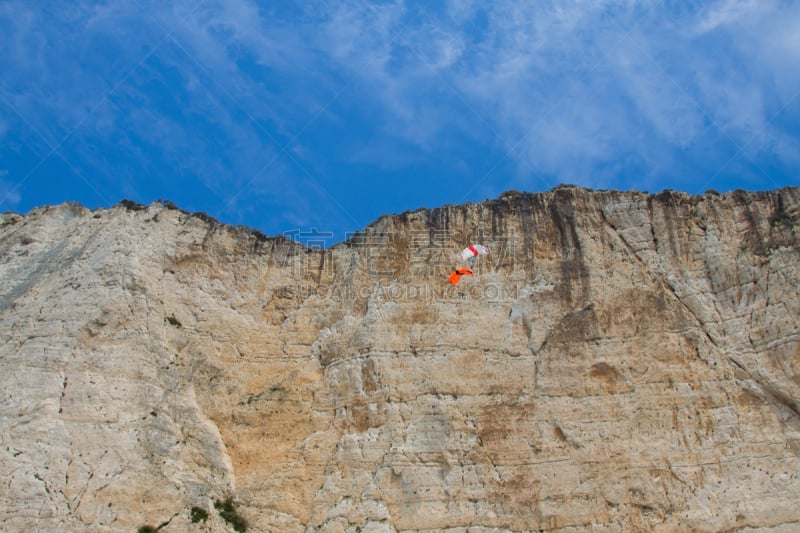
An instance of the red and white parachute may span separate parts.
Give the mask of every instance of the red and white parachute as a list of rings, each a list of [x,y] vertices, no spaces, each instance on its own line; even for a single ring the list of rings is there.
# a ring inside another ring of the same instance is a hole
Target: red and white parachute
[[[472,244],[463,250],[459,255],[460,261],[468,261],[470,265],[473,265],[476,257],[480,255],[485,255],[489,253],[489,249],[483,245],[477,244]],[[452,285],[457,285],[462,276],[473,276],[474,274],[472,268],[459,268],[450,274],[448,279]]]
[[[466,248],[461,252],[459,257],[462,261],[466,261],[474,258],[480,255],[484,255],[489,253],[489,249],[481,244],[472,244]]]

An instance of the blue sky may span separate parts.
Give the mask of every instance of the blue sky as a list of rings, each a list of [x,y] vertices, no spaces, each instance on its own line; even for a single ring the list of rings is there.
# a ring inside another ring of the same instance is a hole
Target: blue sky
[[[375,1],[141,0],[97,1],[0,0],[0,211],[26,212],[36,206],[74,200],[92,208],[110,206],[125,198],[146,204],[164,198],[189,211],[203,211],[226,223],[247,225],[270,235],[316,228],[333,244],[384,214],[497,197],[504,190],[544,191],[564,182],[592,188],[650,191],[761,190],[800,184],[800,2],[776,0],[687,0]]]

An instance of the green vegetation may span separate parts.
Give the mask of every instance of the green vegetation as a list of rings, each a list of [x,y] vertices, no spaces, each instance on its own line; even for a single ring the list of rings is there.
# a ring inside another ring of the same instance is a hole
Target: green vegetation
[[[773,228],[779,225],[785,225],[794,228],[796,222],[795,217],[791,216],[785,209],[782,202],[780,202],[778,208],[769,219],[770,224]]]
[[[260,243],[265,243],[268,239],[268,237],[260,231],[255,229],[251,229],[250,232],[253,237]]]
[[[129,211],[141,211],[146,209],[146,205],[140,204],[128,199],[125,199],[118,203]]]
[[[196,506],[191,507],[190,515],[192,523],[205,522],[208,517],[208,513],[203,509]]]
[[[578,185],[566,183],[560,183],[553,188],[549,191],[553,192],[564,189],[575,189],[582,188]]]
[[[199,211],[193,212],[190,216],[194,218],[197,218],[204,221],[209,224],[214,225],[218,225],[220,224],[218,220],[204,212]]]
[[[158,529],[156,527],[148,525],[144,525],[146,526],[139,527],[137,531],[137,533],[157,533]]]
[[[182,325],[181,323],[173,314],[165,318],[165,321],[174,326],[181,329]]]
[[[164,199],[158,199],[155,201],[161,204],[165,207],[170,210],[180,210],[172,201]]]
[[[236,510],[231,498],[227,498],[224,502],[217,500],[214,504],[214,506],[218,511],[220,515],[224,520],[232,525],[235,531],[240,532],[245,532],[247,528],[247,522]]]
[[[514,200],[514,199],[523,195],[524,194],[519,191],[515,190],[509,190],[502,192],[499,197],[502,200],[511,201],[509,200]]]

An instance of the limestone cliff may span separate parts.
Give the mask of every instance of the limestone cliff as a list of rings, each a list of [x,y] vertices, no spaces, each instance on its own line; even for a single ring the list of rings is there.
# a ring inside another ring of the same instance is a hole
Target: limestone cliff
[[[497,200],[385,216],[348,241],[327,250],[315,250],[158,203],[146,207],[128,202],[92,212],[72,203],[0,217],[0,478],[0,531],[133,531],[148,524],[165,532],[232,530],[285,532],[506,531],[797,531],[800,527],[800,248],[800,189],[703,195],[594,191],[562,186],[542,194],[506,193]],[[456,288],[445,281],[459,251],[469,242],[482,242],[492,250]]]

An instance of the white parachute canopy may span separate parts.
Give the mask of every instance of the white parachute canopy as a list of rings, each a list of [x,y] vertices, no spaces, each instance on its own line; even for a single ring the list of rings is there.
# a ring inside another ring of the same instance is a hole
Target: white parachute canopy
[[[466,261],[479,255],[484,255],[489,253],[489,249],[481,244],[472,244],[466,248],[460,253],[460,257],[462,261]]]

